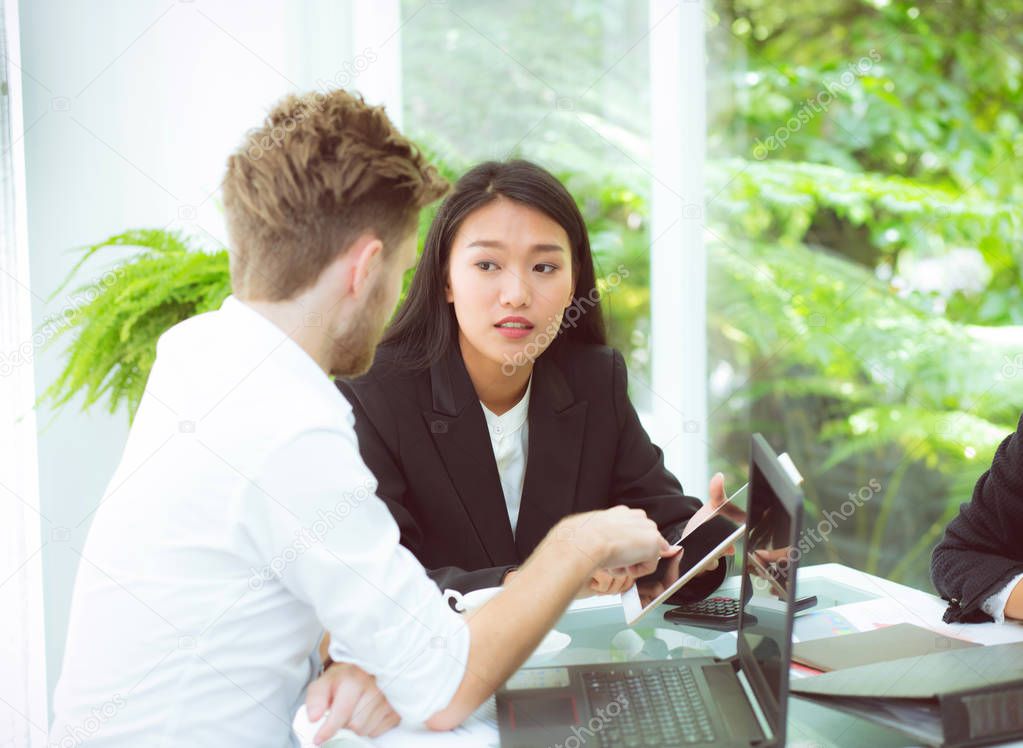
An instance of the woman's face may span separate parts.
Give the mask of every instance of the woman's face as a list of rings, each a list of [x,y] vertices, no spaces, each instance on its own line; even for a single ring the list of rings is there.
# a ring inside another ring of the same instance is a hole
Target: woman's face
[[[478,355],[501,366],[503,372],[510,375],[520,366],[529,366],[552,342],[560,328],[563,313],[572,301],[574,287],[571,249],[565,229],[542,212],[505,198],[499,198],[465,217],[454,238],[449,259],[447,299],[454,307],[463,347],[470,345]]]

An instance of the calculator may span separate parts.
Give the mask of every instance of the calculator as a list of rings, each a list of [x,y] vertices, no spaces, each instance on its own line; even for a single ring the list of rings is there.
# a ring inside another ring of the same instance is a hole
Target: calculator
[[[737,599],[725,597],[712,597],[703,600],[678,606],[665,613],[665,620],[681,625],[693,625],[727,631],[737,630],[741,603]],[[806,611],[816,606],[819,601],[815,595],[795,599],[793,603],[793,614]],[[757,619],[748,610],[746,614],[751,626]]]
[[[686,604],[677,607],[665,613],[665,619],[674,623],[695,625],[732,630],[737,628],[741,605],[739,600],[726,597],[711,597],[704,600]]]

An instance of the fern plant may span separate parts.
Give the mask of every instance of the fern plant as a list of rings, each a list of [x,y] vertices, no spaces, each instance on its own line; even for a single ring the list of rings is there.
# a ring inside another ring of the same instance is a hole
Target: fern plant
[[[43,324],[56,332],[50,344],[74,330],[75,336],[66,351],[66,364],[58,377],[40,398],[57,409],[81,392],[84,396],[83,409],[104,399],[111,414],[124,405],[131,420],[134,416],[155,358],[158,337],[175,324],[194,315],[218,308],[230,291],[228,252],[222,249],[211,253],[200,249],[180,233],[160,230],[141,229],[126,231],[83,249],[83,255],[57,293],[67,286],[82,265],[100,252],[129,251],[135,253],[98,281],[79,287],[72,296],[86,300],[81,305],[72,304]]]

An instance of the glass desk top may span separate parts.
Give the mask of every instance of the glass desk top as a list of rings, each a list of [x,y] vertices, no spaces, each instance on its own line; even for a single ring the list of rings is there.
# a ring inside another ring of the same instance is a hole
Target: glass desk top
[[[559,652],[546,655],[536,655],[526,662],[525,667],[672,659],[687,657],[731,657],[736,651],[736,633],[673,623],[664,619],[664,613],[674,607],[663,605],[632,627],[627,626],[620,605],[567,612],[560,620],[555,629],[571,637],[571,643]],[[787,746],[906,746],[917,744],[912,738],[902,733],[876,725],[868,721],[794,697],[789,698]],[[803,614],[843,604],[873,599],[873,594],[831,580],[816,578],[798,582],[798,596],[818,595],[818,605]],[[738,577],[730,577],[714,595],[739,597]]]

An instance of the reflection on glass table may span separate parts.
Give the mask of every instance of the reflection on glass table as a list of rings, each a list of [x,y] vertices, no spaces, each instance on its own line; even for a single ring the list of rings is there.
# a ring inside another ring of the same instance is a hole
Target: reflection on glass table
[[[622,663],[636,661],[674,659],[697,656],[730,657],[736,653],[736,634],[698,626],[678,625],[665,620],[664,615],[672,606],[661,606],[636,626],[627,626],[620,605],[568,613],[557,623],[557,630],[571,637],[570,645],[557,653],[531,658],[525,666],[582,664],[600,662]],[[792,697],[789,708],[788,741],[789,745],[847,746],[851,745],[908,746],[912,743],[904,734]],[[800,571],[797,589],[798,596],[818,595],[819,602],[810,612],[833,606],[870,600],[879,596],[815,573],[813,566]],[[783,613],[771,587],[766,582],[749,603],[768,629],[774,617]],[[728,577],[716,595],[739,597],[738,576]],[[769,637],[755,646],[770,646]],[[759,625],[748,633],[757,638]]]

